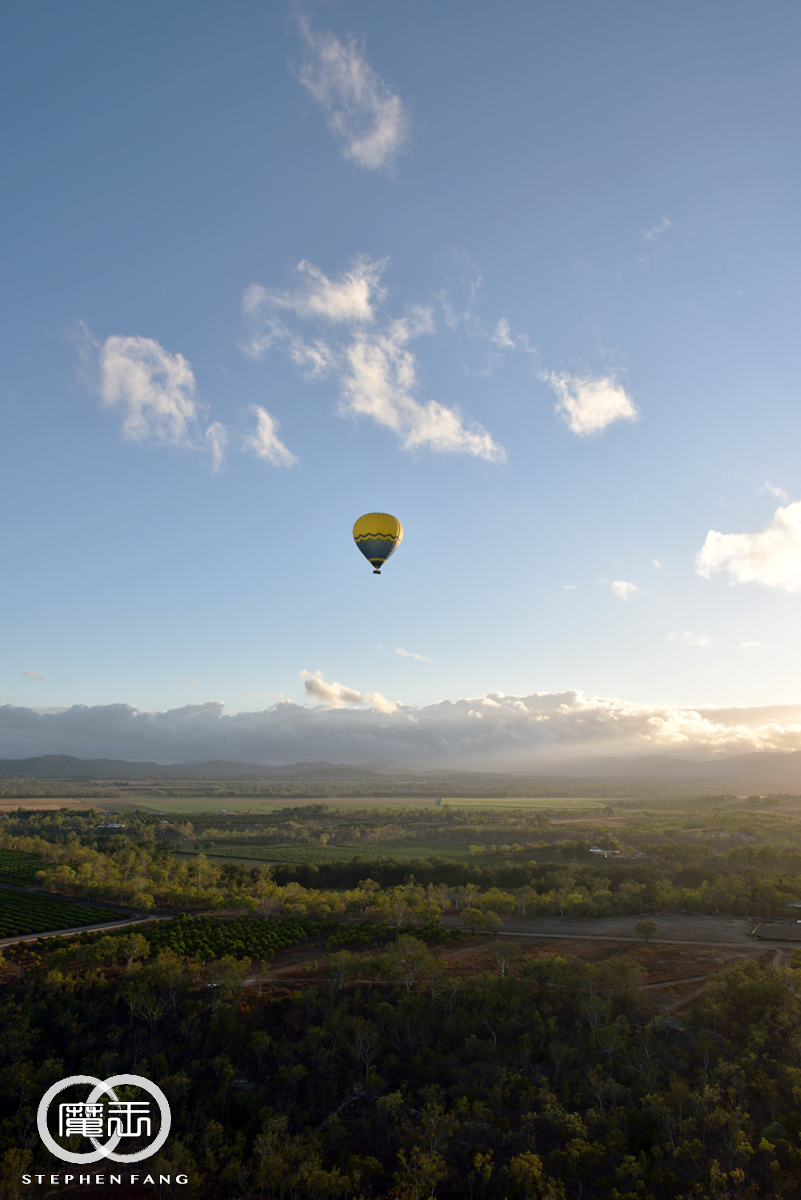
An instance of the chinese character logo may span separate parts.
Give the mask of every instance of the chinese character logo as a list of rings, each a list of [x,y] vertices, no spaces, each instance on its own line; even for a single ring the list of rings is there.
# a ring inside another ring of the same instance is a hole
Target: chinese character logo
[[[114,1162],[126,1164],[138,1162],[156,1153],[166,1141],[170,1130],[171,1116],[168,1102],[162,1091],[150,1081],[140,1076],[121,1074],[102,1081],[90,1076],[75,1075],[62,1080],[48,1088],[39,1105],[37,1120],[39,1133],[45,1146],[57,1157],[74,1164],[88,1164],[105,1158]],[[75,1137],[89,1140],[95,1150],[82,1152],[60,1145],[50,1127],[51,1120],[57,1129],[57,1137],[63,1141]],[[87,1084],[92,1089],[84,1099],[70,1099],[60,1102],[51,1118],[51,1107],[54,1100],[64,1092],[84,1091]],[[150,1099],[123,1099],[115,1092],[116,1088],[134,1089],[148,1094]],[[129,1153],[116,1153],[117,1146],[124,1140]]]

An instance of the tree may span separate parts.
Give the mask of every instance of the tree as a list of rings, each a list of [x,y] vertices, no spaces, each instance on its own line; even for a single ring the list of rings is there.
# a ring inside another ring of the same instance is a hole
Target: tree
[[[461,919],[464,927],[473,933],[482,926],[484,919],[484,914],[477,908],[468,907],[461,911]]]
[[[329,980],[331,995],[335,990],[339,990],[347,979],[354,977],[358,974],[361,968],[361,959],[358,954],[343,950],[329,956],[326,973]]]
[[[506,979],[509,975],[514,964],[516,964],[522,955],[522,949],[518,944],[510,943],[504,939],[499,939],[496,943],[493,952],[493,956],[500,970],[502,979]]]
[[[126,962],[126,969],[130,971],[135,961],[148,955],[150,947],[146,938],[137,932],[119,939],[118,944],[119,952]]]
[[[659,930],[659,926],[654,920],[639,920],[635,925],[635,933],[644,939],[647,944],[650,938],[655,937]]]
[[[369,1076],[371,1066],[379,1054],[381,1043],[380,1034],[373,1021],[355,1015],[351,1022],[351,1031],[353,1039],[353,1049],[355,1057],[364,1065],[366,1078]]]
[[[389,975],[401,979],[407,992],[410,991],[417,978],[428,966],[433,956],[428,950],[425,943],[411,935],[400,935],[388,949],[379,961],[383,970]]]

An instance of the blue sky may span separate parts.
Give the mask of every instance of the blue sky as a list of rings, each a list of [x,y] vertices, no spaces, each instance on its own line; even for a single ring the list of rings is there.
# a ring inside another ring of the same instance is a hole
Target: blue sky
[[[4,168],[0,363],[5,647],[0,676],[4,705],[32,709],[112,705],[162,712],[223,701],[226,714],[299,706],[376,722],[470,697],[581,693],[646,714],[733,706],[796,705],[800,662],[801,504],[797,367],[799,8],[789,3],[563,4],[402,3],[77,3],[61,6],[26,1],[3,6],[0,125]],[[399,516],[406,538],[379,580],[349,539],[354,519],[376,508]],[[0,751],[75,748],[67,733],[22,742],[11,728]],[[755,747],[793,748],[793,706],[773,742],[760,716]],[[665,744],[726,750],[729,736],[695,731]],[[240,750],[272,762],[269,742]]]

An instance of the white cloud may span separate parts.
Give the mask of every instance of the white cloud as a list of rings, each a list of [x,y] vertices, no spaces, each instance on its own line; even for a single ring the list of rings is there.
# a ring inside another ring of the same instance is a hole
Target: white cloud
[[[630,582],[621,579],[617,580],[609,581],[601,579],[599,583],[609,583],[610,589],[615,596],[623,600],[627,600],[642,590],[636,585]]]
[[[652,242],[657,240],[658,236],[667,230],[672,227],[672,221],[665,216],[657,225],[648,230],[640,230],[643,240]]]
[[[713,573],[725,571],[729,574],[731,584],[754,582],[792,594],[801,593],[801,500],[792,504],[778,507],[770,524],[761,533],[724,534],[713,530],[708,533],[705,541],[695,560],[695,571],[703,577],[708,579]]]
[[[761,647],[762,643],[757,641],[748,641],[739,643],[739,649],[747,649]]]
[[[410,652],[401,648],[396,648],[396,654],[400,656],[430,663],[431,659],[414,652]]]
[[[555,410],[567,423],[572,432],[584,436],[600,433],[609,425],[618,420],[637,421],[640,412],[614,376],[594,377],[583,377],[547,372],[540,376],[543,381],[548,382],[559,398]]]
[[[262,406],[254,405],[250,407],[255,414],[257,421],[256,430],[244,436],[243,445],[265,461],[269,461],[272,465],[289,467],[295,465],[298,461],[296,457],[283,443],[277,436],[278,423]]]
[[[304,374],[311,378],[334,377],[340,389],[339,415],[346,417],[366,417],[391,430],[409,451],[425,448],[442,453],[461,453],[495,462],[505,461],[505,451],[478,425],[466,426],[458,409],[432,400],[420,402],[414,394],[418,387],[418,364],[410,342],[434,329],[432,309],[421,306],[410,309],[405,317],[377,319],[386,293],[379,280],[387,263],[363,258],[334,282],[310,264],[301,263],[302,282],[294,292],[275,292],[253,284],[243,294],[243,315],[250,331],[244,351],[259,359],[273,346],[280,346]],[[281,311],[309,319],[321,319],[334,326],[332,340],[316,337],[309,341],[283,322]]]
[[[205,430],[205,436],[212,458],[212,469],[216,471],[221,467],[224,457],[225,449],[228,439],[228,430],[219,422],[214,422]]]
[[[510,335],[511,333],[509,324],[506,318],[501,318],[498,322],[495,330],[491,338],[492,342],[501,348],[514,348],[516,344]]]
[[[710,640],[708,636],[704,635],[697,635],[687,630],[682,631],[671,631],[667,636],[667,641],[673,643],[679,643],[688,646],[706,646],[710,644]]]
[[[567,585],[562,585],[563,590],[577,590],[577,585],[571,584],[565,584]]]
[[[523,769],[543,758],[554,759],[586,754],[647,755],[664,752],[700,758],[759,750],[801,751],[801,705],[719,710],[633,703],[617,698],[587,697],[576,691],[515,696],[498,694],[441,702],[417,710],[387,701],[378,693],[362,695],[339,685],[325,685],[336,689],[333,699],[310,692],[323,705],[311,707],[281,701],[261,711],[226,713],[223,703],[211,702],[160,712],[142,712],[128,705],[76,706],[50,713],[6,704],[0,707],[0,756],[13,757],[52,753],[166,762],[196,762],[214,759],[280,764],[302,761],[362,762],[380,759],[478,769]],[[343,698],[348,692],[360,698],[361,704]]]
[[[759,490],[763,493],[769,494],[787,503],[790,499],[789,493],[783,488],[771,485],[767,480],[763,487]]]
[[[652,563],[655,568],[659,570],[663,569],[663,564],[657,559],[652,559]]]
[[[363,50],[351,38],[343,43],[332,32],[314,33],[304,18],[299,23],[309,53],[299,73],[300,81],[315,99],[325,114],[328,125],[344,142],[343,155],[362,168],[376,170],[389,167],[408,142],[410,120],[399,96],[392,91],[368,63]]]
[[[141,444],[147,441],[210,454],[213,470],[218,470],[222,464],[228,433],[220,422],[212,422],[204,431],[201,426],[209,408],[198,396],[196,383],[190,363],[179,353],[171,354],[154,339],[137,336],[112,335],[101,345],[83,322],[78,322],[72,340],[76,341],[81,359],[79,378],[93,391],[99,392],[103,406],[122,413],[122,438]]]
[[[34,671],[30,670],[26,670],[21,673],[23,677],[27,677],[32,678],[38,681],[44,682],[46,679]]]
[[[387,290],[380,285],[380,279],[388,261],[362,257],[356,259],[352,268],[343,272],[341,278],[332,281],[315,265],[304,260],[294,269],[300,280],[294,290],[268,290],[255,284],[245,293],[245,311],[267,307],[288,310],[303,318],[321,317],[331,322],[370,322],[374,320],[377,306],[385,297]]]
[[[324,680],[322,672],[318,670],[313,674],[301,669],[299,676],[304,679],[304,686],[307,694],[320,701],[339,707],[349,704],[364,705],[364,696],[359,692],[336,682],[328,683]]]
[[[399,710],[400,704],[387,699],[379,692],[363,694],[335,681],[330,683],[325,681],[322,672],[318,670],[313,674],[303,670],[298,673],[303,680],[306,692],[309,696],[335,708],[343,708],[347,705],[363,706],[367,703],[382,714],[390,714]]]
[[[123,437],[138,442],[150,440],[173,445],[185,445],[192,440],[200,408],[196,394],[196,384],[190,364],[180,353],[170,354],[155,340],[143,337],[112,336],[107,338],[100,351],[99,362],[103,403],[109,408],[120,407],[123,412]]]
[[[397,702],[390,701],[379,692],[365,693],[365,699],[380,713],[385,714],[392,714],[398,712],[402,706]]]

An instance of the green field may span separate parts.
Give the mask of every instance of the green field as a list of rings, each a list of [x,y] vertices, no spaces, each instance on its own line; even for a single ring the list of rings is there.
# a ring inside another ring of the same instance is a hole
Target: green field
[[[5,849],[0,849],[0,882],[9,883],[21,886],[37,886],[36,872],[49,868],[49,864],[45,863],[34,855],[24,852]]]
[[[491,810],[506,809],[545,810],[549,811],[566,810],[591,813],[620,801],[614,798],[588,797],[562,797],[524,797],[486,798],[443,797],[440,804],[444,807],[453,807]]]
[[[79,905],[70,900],[43,895],[16,892],[0,889],[0,938],[42,933],[118,920],[121,914],[102,907]]]
[[[414,860],[433,857],[442,857],[463,861],[471,857],[468,842],[394,842],[385,841],[350,843],[324,846],[314,845],[269,845],[238,842],[233,845],[217,842],[212,850],[179,851],[178,856],[202,853],[213,860],[272,863],[310,863],[335,862],[360,857],[366,860],[385,858],[404,860]]]

